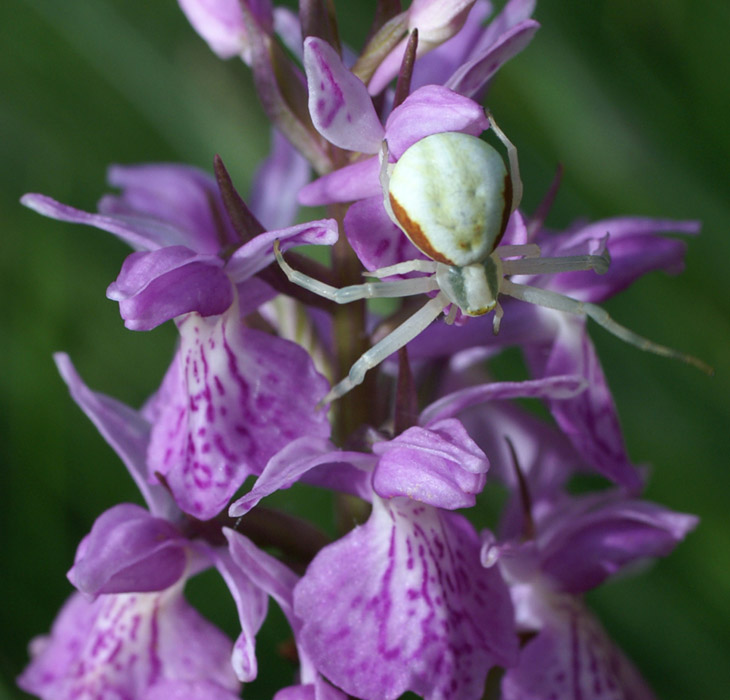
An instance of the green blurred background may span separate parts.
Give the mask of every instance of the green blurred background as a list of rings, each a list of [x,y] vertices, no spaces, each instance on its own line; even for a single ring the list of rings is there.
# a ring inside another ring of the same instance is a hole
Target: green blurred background
[[[170,358],[175,333],[170,324],[151,333],[126,332],[105,292],[128,250],[108,234],[45,219],[17,205],[23,192],[38,191],[89,210],[104,191],[104,169],[111,162],[180,161],[210,169],[214,152],[222,155],[241,191],[247,191],[254,166],[267,153],[268,133],[243,63],[218,61],[191,29],[173,0],[5,0],[0,6],[0,207],[3,319],[0,328],[0,557],[0,697],[21,698],[12,681],[26,663],[26,644],[32,636],[47,631],[70,587],[65,578],[78,542],[101,511],[123,500],[139,500],[122,466],[68,396],[51,360],[52,351],[67,350],[89,385],[138,406],[156,386]],[[728,234],[730,71],[728,48],[730,5],[714,0],[612,0],[587,2],[543,1],[535,14],[543,25],[530,47],[498,74],[488,103],[518,148],[526,182],[525,207],[529,212],[538,203],[559,162],[565,166],[563,185],[548,223],[559,228],[578,216],[593,219],[623,214],[702,219],[703,234],[690,242],[686,273],[675,279],[655,272],[606,306],[619,321],[648,337],[704,358],[718,370],[712,380],[689,367],[637,351],[597,329],[593,333],[618,404],[632,459],[653,468],[648,496],[675,509],[700,514],[703,523],[673,555],[639,576],[612,583],[589,597],[610,631],[637,663],[662,699],[730,698],[730,526],[728,516],[728,388],[730,241]],[[340,1],[342,34],[357,47],[369,21],[373,2]],[[234,635],[233,605],[211,603],[212,579],[194,585],[189,593]],[[270,697],[278,671],[262,669],[262,680],[245,692],[248,698]],[[279,633],[267,630],[261,640],[264,655],[275,649]],[[296,510],[312,508],[294,494],[282,503]]]

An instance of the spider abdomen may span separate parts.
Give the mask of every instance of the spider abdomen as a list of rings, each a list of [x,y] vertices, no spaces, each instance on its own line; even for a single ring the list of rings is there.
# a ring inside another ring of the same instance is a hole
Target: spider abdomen
[[[390,176],[388,192],[393,213],[410,240],[424,253],[438,262],[463,267],[485,260],[499,241],[510,212],[511,193],[510,180],[503,160],[496,150],[477,137],[457,132],[444,132],[426,137],[407,149],[395,165]]]

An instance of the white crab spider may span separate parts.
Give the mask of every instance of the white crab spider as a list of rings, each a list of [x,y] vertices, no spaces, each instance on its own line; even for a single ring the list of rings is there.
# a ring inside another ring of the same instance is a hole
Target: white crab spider
[[[402,297],[438,291],[427,303],[364,354],[352,365],[347,377],[334,386],[321,403],[338,399],[362,382],[367,372],[420,334],[450,305],[447,322],[453,322],[458,307],[467,316],[479,316],[495,310],[493,329],[497,334],[503,312],[497,298],[502,294],[551,309],[590,317],[615,336],[644,350],[683,360],[706,371],[710,368],[697,359],[649,341],[612,320],[603,308],[545,289],[515,283],[504,276],[544,274],[591,269],[602,275],[609,267],[609,254],[542,258],[537,244],[498,245],[510,215],[518,207],[522,192],[516,149],[490,117],[492,129],[507,149],[510,166],[509,175],[502,158],[494,148],[477,137],[457,132],[436,133],[413,144],[394,165],[388,163],[387,142],[381,152],[381,178],[385,208],[392,220],[430,260],[411,260],[365,273],[374,279],[413,272],[428,273],[421,277],[364,283],[337,289],[295,270],[284,259],[275,243],[276,259],[290,281],[339,304],[379,297]]]

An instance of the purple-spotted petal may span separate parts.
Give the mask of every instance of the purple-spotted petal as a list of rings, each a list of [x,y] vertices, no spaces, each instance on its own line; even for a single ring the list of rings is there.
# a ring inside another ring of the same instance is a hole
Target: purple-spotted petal
[[[181,346],[156,399],[157,419],[154,426],[148,457],[150,476],[159,471],[164,476],[182,510],[202,519],[212,518],[223,509],[232,495],[249,475],[260,473],[272,455],[300,436],[326,437],[329,433],[326,411],[314,409],[329,387],[326,379],[317,373],[307,353],[296,344],[241,325],[235,304],[225,315],[207,319],[191,313],[179,323]]]
[[[668,555],[699,521],[695,516],[673,512],[656,504],[613,496],[577,499],[564,511],[557,511],[546,524],[541,524],[538,542],[542,570],[556,582],[561,590],[570,593],[582,593],[595,587],[628,565],[640,560]]]
[[[580,602],[566,597],[558,601],[541,630],[521,651],[518,666],[507,670],[502,682],[502,700],[654,700],[654,696],[633,665],[612,642],[598,622]]]
[[[194,167],[165,163],[153,163],[127,166],[114,165],[109,168],[107,178],[109,184],[121,190],[120,195],[105,195],[98,204],[99,213],[111,216],[145,218],[151,221],[164,222],[179,232],[183,239],[166,240],[165,245],[182,244],[202,254],[216,255],[219,250],[237,242],[237,237],[225,210],[219,188],[214,178],[206,172]]]
[[[196,312],[204,316],[211,316],[223,313],[232,303],[234,298],[232,285],[223,269],[223,262],[214,255],[198,255],[190,249],[180,246],[172,246],[153,251],[133,253],[126,258],[117,280],[107,288],[107,297],[120,302],[120,312],[126,327],[132,330],[149,330],[168,320],[189,312]]]
[[[373,270],[408,260],[426,258],[389,218],[383,205],[382,192],[375,196],[355,202],[348,209],[343,222],[346,236],[358,257],[366,269]]]
[[[165,590],[178,581],[184,573],[188,559],[186,550],[187,541],[173,525],[166,520],[152,516],[147,510],[132,504],[119,504],[99,516],[92,527],[91,531],[79,547],[74,564],[68,574],[69,579],[77,589],[86,594],[146,592]]]
[[[397,159],[412,145],[425,137],[436,133],[456,131],[477,136],[489,127],[489,122],[481,105],[443,86],[429,85],[421,88],[414,92],[390,114],[386,123],[385,135],[391,154]]]
[[[240,695],[214,682],[208,681],[195,681],[163,680],[150,688],[139,700],[240,700]]]
[[[337,202],[344,202],[353,201],[369,197],[379,196],[382,202],[382,190],[379,180],[380,166],[377,157],[371,157],[343,167],[320,178],[305,186],[300,190],[298,198],[299,203],[308,206],[315,206]]]
[[[303,620],[302,641],[320,671],[344,691],[362,698],[395,699],[408,690],[426,697],[477,699],[482,695],[486,675],[492,664],[513,664],[517,648],[509,594],[496,568],[484,569],[479,562],[479,541],[472,527],[459,516],[401,498],[386,501],[376,498],[369,521],[323,550],[315,558],[294,591],[295,614]]]
[[[329,44],[315,37],[308,37],[304,43],[304,62],[309,93],[309,110],[315,127],[319,133],[336,146],[348,150],[374,154],[378,152],[384,131],[365,85],[345,67],[338,55]]]
[[[273,247],[276,240],[280,241],[281,250],[285,251],[291,247],[307,244],[318,245],[331,245],[335,243],[338,237],[337,222],[332,219],[324,219],[295,225],[284,229],[265,232],[255,237],[236,250],[229,260],[225,269],[228,276],[234,283],[239,283],[251,277],[265,267],[274,262],[275,258]]]
[[[411,427],[392,440],[375,443],[372,451],[380,457],[373,476],[373,489],[380,497],[387,498],[403,496],[425,504],[451,510],[474,506],[475,495],[483,489],[489,464],[486,456],[469,436],[461,423],[453,418],[428,424],[427,428]]]
[[[179,511],[168,493],[161,485],[148,483],[147,477],[146,455],[150,439],[150,424],[141,414],[112,398],[100,393],[92,392],[85,384],[76,371],[68,355],[58,352],[54,357],[58,370],[69,389],[72,397],[124,463],[144,498],[152,514],[172,521],[179,516]]]
[[[114,594],[103,595],[90,602],[79,594],[74,594],[60,612],[48,637],[36,638],[31,644],[31,662],[17,681],[20,687],[35,695],[62,700],[84,697],[142,698],[158,682],[172,677],[181,682],[209,681],[235,694],[240,689],[230,664],[231,642],[225,635],[203,618],[185,601],[180,584],[160,593]]]

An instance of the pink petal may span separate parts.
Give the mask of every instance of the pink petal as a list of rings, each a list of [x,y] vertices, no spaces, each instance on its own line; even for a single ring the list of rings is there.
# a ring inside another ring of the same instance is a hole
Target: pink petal
[[[367,153],[378,153],[383,136],[383,130],[365,85],[346,68],[337,54],[327,43],[315,37],[307,37],[304,46],[304,62],[309,92],[309,110],[316,129],[329,141],[340,148]]]

